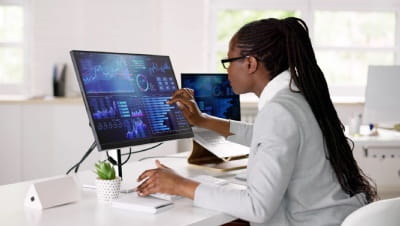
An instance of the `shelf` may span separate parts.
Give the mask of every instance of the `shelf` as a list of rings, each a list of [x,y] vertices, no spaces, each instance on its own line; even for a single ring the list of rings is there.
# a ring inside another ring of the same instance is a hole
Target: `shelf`
[[[81,97],[50,97],[52,96],[46,97],[38,97],[30,98],[22,96],[0,96],[0,104],[83,104],[83,102]]]

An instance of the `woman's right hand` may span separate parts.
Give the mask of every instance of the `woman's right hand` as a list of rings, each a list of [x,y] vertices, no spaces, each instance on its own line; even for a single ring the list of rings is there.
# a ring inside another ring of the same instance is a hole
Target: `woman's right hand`
[[[202,113],[199,109],[194,99],[194,90],[187,88],[183,88],[174,92],[171,98],[167,103],[168,104],[172,104],[176,103],[178,107],[183,111],[184,117],[188,120],[191,125],[202,127],[202,125],[205,121],[206,119]]]

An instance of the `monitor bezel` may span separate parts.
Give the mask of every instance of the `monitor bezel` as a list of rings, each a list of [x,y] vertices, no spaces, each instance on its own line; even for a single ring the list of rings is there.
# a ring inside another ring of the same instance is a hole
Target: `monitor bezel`
[[[181,86],[183,86],[183,77],[186,76],[200,76],[198,77],[205,76],[223,76],[228,77],[228,73],[196,73],[190,72],[192,73],[181,73],[181,80],[180,82],[181,88],[186,88]],[[240,95],[238,94],[234,94],[238,96],[239,109],[241,109]],[[234,121],[241,121],[242,117],[241,110],[239,112],[239,119]],[[231,120],[235,120],[233,119],[228,119]]]
[[[139,140],[109,143],[101,143],[96,130],[94,126],[94,120],[90,110],[89,103],[87,98],[86,91],[82,78],[79,71],[79,65],[75,58],[75,54],[83,53],[104,54],[128,55],[141,56],[145,56],[166,57],[168,60],[168,62],[171,66],[171,70],[174,75],[173,77],[178,87],[178,84],[175,73],[172,66],[172,63],[169,56],[165,55],[144,54],[132,53],[109,52],[103,51],[74,50],[71,50],[70,53],[72,60],[76,76],[80,88],[80,92],[85,106],[86,112],[88,116],[91,129],[97,145],[98,151],[104,151],[114,149],[119,149],[137,145],[140,145],[152,143],[180,139],[188,138],[192,138],[194,135],[190,126],[188,129],[188,133],[178,133],[169,135],[165,135],[160,137],[145,138]]]

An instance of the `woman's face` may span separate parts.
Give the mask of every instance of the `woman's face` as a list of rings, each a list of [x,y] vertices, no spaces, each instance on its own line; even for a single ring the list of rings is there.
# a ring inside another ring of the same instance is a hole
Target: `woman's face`
[[[248,63],[247,58],[246,58],[234,61],[232,61],[229,65],[229,66],[227,70],[228,74],[228,78],[233,89],[233,90],[236,94],[240,94],[247,93],[252,91],[252,80],[248,73]],[[236,42],[234,37],[230,42],[228,53],[228,58],[232,58],[239,57],[241,56],[239,47],[236,47]]]

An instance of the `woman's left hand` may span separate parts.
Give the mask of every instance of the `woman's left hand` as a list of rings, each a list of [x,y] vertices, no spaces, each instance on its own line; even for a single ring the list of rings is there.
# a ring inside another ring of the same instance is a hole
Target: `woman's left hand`
[[[155,161],[157,168],[144,171],[138,178],[138,182],[144,180],[136,189],[140,196],[146,196],[155,193],[162,193],[176,195],[184,196],[193,199],[194,197],[194,192],[197,187],[199,183],[185,178],[177,174],[171,169],[162,164],[157,160]]]

